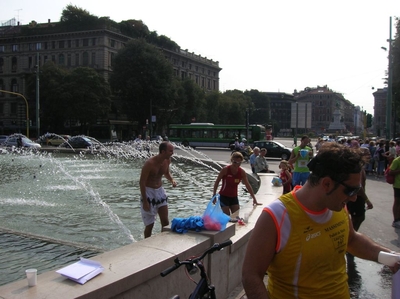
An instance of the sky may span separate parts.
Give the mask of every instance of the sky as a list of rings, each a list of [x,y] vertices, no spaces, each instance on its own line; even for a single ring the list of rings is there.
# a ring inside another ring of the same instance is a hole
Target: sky
[[[91,14],[99,17],[106,16],[117,22],[130,19],[141,20],[150,30],[166,36],[177,43],[181,48],[219,62],[220,71],[220,91],[236,89],[244,91],[254,89],[264,92],[284,92],[290,94],[308,87],[327,86],[334,91],[342,94],[346,99],[367,112],[373,114],[374,99],[372,93],[378,89],[385,87],[384,82],[388,65],[388,52],[380,47],[388,48],[388,40],[390,36],[390,17],[392,17],[392,40],[397,33],[395,29],[395,18],[400,16],[400,0],[367,1],[363,0],[288,0],[284,1],[256,0],[243,1],[233,0],[204,0],[200,1],[180,0],[133,0],[129,1],[115,0],[111,1],[81,0],[76,2],[59,0],[0,0],[0,23],[4,22],[15,17],[23,26],[33,20],[40,23],[59,20],[63,10],[69,3],[86,10]]]

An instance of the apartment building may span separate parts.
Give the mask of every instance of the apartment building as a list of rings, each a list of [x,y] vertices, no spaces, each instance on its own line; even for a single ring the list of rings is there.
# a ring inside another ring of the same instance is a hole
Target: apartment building
[[[112,72],[112,62],[114,57],[120,49],[124,47],[131,38],[120,33],[118,29],[106,27],[92,30],[70,31],[61,30],[49,20],[47,24],[35,24],[35,28],[31,28],[27,25],[19,25],[11,26],[12,22],[0,27],[0,89],[14,93],[15,94],[0,92],[0,133],[6,134],[14,132],[24,132],[28,117],[31,122],[30,132],[36,132],[36,98],[26,97],[26,102],[15,93],[25,95],[27,90],[26,74],[32,74],[45,63],[50,60],[56,64],[68,68],[72,68],[84,66],[93,68],[107,80]],[[179,49],[175,51],[164,49],[160,49],[171,62],[176,76],[182,78],[190,78],[206,91],[219,90],[219,73],[221,69],[218,62],[187,51]],[[127,119],[126,115],[119,115],[117,122],[114,115],[109,115],[108,123],[113,130],[116,125],[132,131],[137,124],[135,120]]]

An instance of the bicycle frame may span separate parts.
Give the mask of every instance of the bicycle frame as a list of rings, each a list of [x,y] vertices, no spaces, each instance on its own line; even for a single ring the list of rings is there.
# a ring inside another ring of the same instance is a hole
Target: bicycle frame
[[[175,264],[159,274],[163,277],[174,271],[182,265],[186,265],[187,269],[192,269],[194,265],[200,270],[200,274],[201,278],[197,284],[195,289],[188,299],[216,299],[215,286],[209,283],[206,271],[202,261],[205,256],[232,244],[232,240],[229,240],[220,244],[216,243],[211,247],[204,252],[201,256],[181,261],[176,257],[174,261]]]

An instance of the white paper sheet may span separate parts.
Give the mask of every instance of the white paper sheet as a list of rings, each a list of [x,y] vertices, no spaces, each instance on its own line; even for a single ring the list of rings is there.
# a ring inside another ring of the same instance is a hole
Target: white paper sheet
[[[68,278],[81,284],[85,283],[92,278],[101,273],[104,269],[101,264],[95,261],[81,258],[81,260],[75,263],[58,270],[56,272]]]

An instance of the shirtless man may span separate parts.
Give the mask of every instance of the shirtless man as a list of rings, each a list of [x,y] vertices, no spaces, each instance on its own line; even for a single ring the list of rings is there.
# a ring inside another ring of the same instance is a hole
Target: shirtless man
[[[171,158],[174,148],[172,144],[168,142],[162,142],[159,147],[159,151],[158,155],[152,157],[146,161],[142,169],[140,179],[141,203],[141,209],[142,219],[145,225],[144,235],[145,239],[151,236],[157,212],[160,218],[162,228],[169,224],[167,199],[168,198],[162,185],[162,178],[163,174],[171,183],[174,188],[177,184],[173,179],[169,170],[169,166],[171,162]]]

